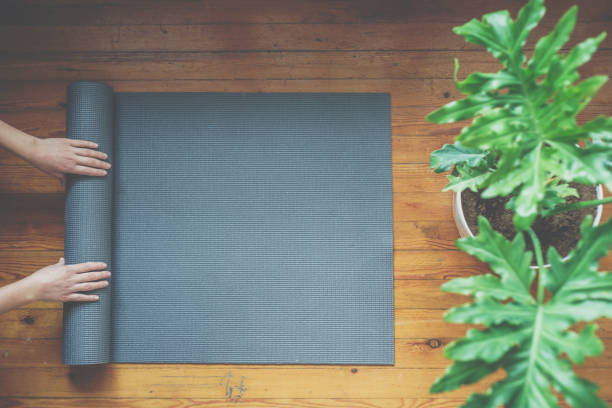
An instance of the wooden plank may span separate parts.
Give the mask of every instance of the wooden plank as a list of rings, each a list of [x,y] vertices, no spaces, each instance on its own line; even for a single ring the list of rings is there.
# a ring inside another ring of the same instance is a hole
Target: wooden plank
[[[476,50],[482,47],[466,42],[452,31],[456,23],[422,22],[413,22],[408,24],[375,23],[371,24],[268,24],[159,25],[113,25],[93,26],[71,25],[51,26],[47,25],[27,26],[8,25],[0,26],[0,52],[26,53],[41,52],[173,51],[258,51],[265,50],[286,51],[383,50]],[[571,47],[587,38],[596,36],[608,28],[608,22],[591,22],[587,24],[578,24],[567,47]],[[555,22],[551,20],[539,26],[531,35],[534,40],[527,43],[526,48],[533,47],[535,39],[553,30]],[[610,48],[612,39],[607,39],[601,44],[600,49]]]
[[[62,311],[60,303],[48,303],[49,308],[41,309],[18,309],[10,311],[0,315],[0,338],[7,339],[22,339],[26,341],[45,338],[58,339],[62,337]]]
[[[43,267],[57,262],[59,258],[63,256],[63,251],[59,250],[39,251],[4,250],[0,252],[0,286],[16,281]]]
[[[388,398],[372,399],[368,398],[358,399],[351,398],[323,399],[308,398],[298,399],[264,399],[242,398],[231,403],[239,403],[241,407],[258,408],[344,408],[348,407],[357,408],[455,408],[465,401],[461,399],[437,398],[433,396],[428,398]],[[139,399],[127,398],[31,398],[4,398],[9,407],[43,407],[54,408],[75,407],[80,408],[90,406],[101,407],[134,408],[192,408],[196,406],[204,406],[214,408],[227,408],[229,401],[225,399],[211,399],[143,398]]]
[[[483,14],[501,9],[509,9],[514,16],[523,3],[512,0],[475,0],[468,2],[458,2],[450,0],[434,0],[426,2],[393,0],[381,0],[374,2],[367,0],[328,2],[330,1],[259,0],[255,3],[247,0],[212,0],[204,3],[185,0],[167,0],[151,2],[116,0],[110,3],[105,0],[90,0],[86,2],[75,0],[4,0],[3,12],[0,16],[0,24],[40,25],[111,25],[148,24],[165,25],[169,24],[278,23],[368,23],[377,22],[398,23],[421,22],[450,22],[461,23]],[[607,21],[612,17],[612,8],[608,1],[596,0],[581,1],[580,22]],[[546,20],[556,21],[569,7],[576,4],[575,0],[557,0],[547,3]]]
[[[0,231],[0,249],[59,250],[63,250],[63,242],[64,228],[63,223],[64,199],[63,194],[47,194],[15,195],[2,193],[0,197],[0,223],[3,227]]]
[[[247,368],[243,369],[226,368],[210,369],[195,365],[151,365],[131,367],[116,365],[74,368],[64,367],[5,367],[0,373],[0,395],[19,397],[23,396],[58,397],[62,398],[83,396],[92,397],[112,396],[123,398],[177,398],[226,398],[230,400],[246,398],[344,398],[349,395],[353,398],[427,398],[429,388],[435,379],[443,373],[444,369],[414,369],[366,367],[353,371],[351,367],[334,366],[325,368],[299,369],[276,367],[272,369]],[[484,390],[493,382],[503,377],[503,372],[499,372],[473,386],[463,387],[459,390],[443,394],[448,398],[461,398],[476,390]],[[590,379],[606,374],[607,369],[581,368],[577,372]],[[599,394],[603,398],[612,399],[612,384],[603,382]]]
[[[432,396],[428,398],[407,398],[355,399],[349,398],[327,399],[264,399],[241,398],[239,402],[241,406],[252,408],[342,408],[350,407],[359,408],[455,408],[464,403],[466,399],[451,399]],[[24,407],[38,407],[42,406],[51,408],[66,407],[82,407],[87,406],[129,408],[147,408],[151,407],[170,408],[188,408],[201,405],[214,408],[228,406],[228,400],[220,399],[169,399],[147,398],[140,399],[118,398],[54,398],[50,399],[40,398],[9,398],[5,399],[9,407],[15,406]],[[569,407],[566,403],[560,403],[560,407],[564,408]],[[612,402],[607,400],[608,405]]]
[[[72,397],[84,396],[91,397],[107,396],[136,398],[153,397],[172,398],[176,397],[193,398],[343,398],[349,395],[354,398],[428,398],[428,390],[434,379],[443,373],[444,369],[404,369],[392,367],[363,367],[354,372],[350,366],[319,367],[310,369],[276,367],[270,368],[251,367],[238,369],[231,366],[210,369],[196,365],[142,365],[138,366],[106,365],[107,366],[74,368],[64,367],[5,367],[0,372],[0,395],[11,396]],[[473,389],[482,389],[494,380],[503,376],[501,372],[476,387],[469,387],[443,395],[449,398],[466,397]],[[605,398],[610,396],[612,386],[603,384],[601,395]],[[606,371],[599,369],[584,369],[589,376]]]
[[[450,79],[453,75],[452,61],[457,55],[457,51],[441,51],[433,53],[386,51],[359,52],[342,50],[330,52],[236,52],[202,53],[167,52],[151,53],[129,52],[85,53],[54,53],[30,55],[5,54],[0,57],[0,80],[105,80],[120,79],[124,80],[197,79],[321,79],[430,79],[435,78]],[[500,70],[500,63],[483,51],[463,51],[459,57],[462,64],[462,72],[485,71],[490,72]],[[602,50],[594,56],[592,62],[582,67],[581,72],[586,76],[595,74],[612,75],[612,50]]]
[[[12,155],[5,154],[11,162],[19,161],[16,163],[3,163],[0,158],[0,190],[4,193],[64,193],[64,187],[57,177],[51,176],[19,158]]]

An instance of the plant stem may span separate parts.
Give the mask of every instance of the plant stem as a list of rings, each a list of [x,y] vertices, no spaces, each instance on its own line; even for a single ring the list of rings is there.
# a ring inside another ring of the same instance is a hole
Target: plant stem
[[[532,242],[535,251],[538,268],[538,277],[537,300],[538,304],[542,304],[544,293],[543,276],[545,272],[544,264],[541,246],[539,239],[531,227],[525,231],[529,232],[528,233]]]
[[[562,205],[553,209],[544,211],[541,215],[544,217],[564,212],[569,211],[585,208],[594,207],[603,204],[612,203],[612,196],[599,200],[595,200],[576,202],[578,203],[566,204]]]

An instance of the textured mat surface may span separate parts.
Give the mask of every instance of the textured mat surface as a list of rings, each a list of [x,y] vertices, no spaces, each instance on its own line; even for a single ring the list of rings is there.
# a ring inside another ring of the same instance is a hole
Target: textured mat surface
[[[112,301],[103,300],[99,305],[67,305],[65,312],[65,362],[71,364],[112,361],[121,362],[269,363],[393,364],[393,266],[390,109],[388,94],[330,94],[116,93],[111,111],[106,108],[107,86],[78,82],[69,90],[69,136],[94,140],[106,137],[107,115],[115,122],[114,136],[103,146],[112,154],[113,174],[104,181],[85,178],[72,180],[68,191],[66,249],[74,262],[107,255],[106,242],[110,244],[113,277],[110,289]],[[96,199],[108,203],[102,209],[80,210]],[[89,320],[90,314],[104,316]],[[106,189],[110,179],[113,191]]]

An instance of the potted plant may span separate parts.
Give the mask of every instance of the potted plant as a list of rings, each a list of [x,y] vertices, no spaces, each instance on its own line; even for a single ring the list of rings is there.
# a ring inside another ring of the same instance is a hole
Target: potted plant
[[[595,227],[589,214],[580,225],[580,238],[565,260],[554,247],[542,250],[540,239],[533,227],[537,218],[545,220],[552,215],[612,202],[610,197],[570,203],[565,198],[576,194],[576,189],[569,184],[593,186],[601,184],[612,190],[612,117],[599,117],[580,126],[575,118],[608,78],[599,75],[581,81],[576,68],[590,60],[606,33],[580,43],[566,53],[561,51],[576,23],[577,7],[573,7],[563,15],[551,33],[538,40],[531,58],[527,59],[523,50],[528,35],[544,15],[543,0],[530,0],[512,21],[508,11],[493,12],[453,29],[466,40],[485,47],[503,66],[497,73],[470,73],[463,82],[456,79],[458,64],[455,59],[455,83],[466,98],[452,102],[430,114],[427,119],[436,123],[450,123],[474,118],[471,124],[463,128],[454,143],[432,153],[431,165],[437,172],[450,171],[448,189],[458,192],[472,190],[485,199],[505,197],[516,232],[511,240],[494,230],[485,216],[478,217],[478,235],[457,240],[458,248],[491,265],[492,273],[455,279],[444,284],[441,290],[471,296],[471,302],[448,310],[444,318],[450,322],[482,325],[445,347],[445,355],[455,361],[431,387],[431,393],[444,392],[475,382],[502,368],[507,375],[485,392],[471,395],[463,407],[557,407],[558,403],[554,388],[572,407],[607,407],[596,395],[598,386],[574,374],[570,363],[582,363],[586,357],[600,355],[604,346],[595,333],[598,326],[590,323],[577,332],[573,324],[612,316],[612,273],[597,271],[599,259],[607,254],[612,244],[612,219]],[[538,269],[530,268],[534,254]]]

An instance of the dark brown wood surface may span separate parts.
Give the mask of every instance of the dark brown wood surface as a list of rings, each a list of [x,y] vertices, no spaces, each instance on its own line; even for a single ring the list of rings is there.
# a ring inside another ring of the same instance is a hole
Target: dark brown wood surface
[[[467,327],[442,322],[443,310],[466,300],[460,296],[440,293],[439,286],[448,279],[483,272],[486,266],[453,247],[458,234],[452,220],[450,194],[441,192],[445,179],[428,171],[428,153],[453,139],[463,124],[436,126],[425,122],[426,113],[460,96],[453,86],[453,56],[461,62],[460,78],[473,70],[497,70],[499,65],[486,53],[453,35],[451,28],[483,13],[505,8],[515,13],[523,2],[515,0],[431,1],[395,0],[271,0],[149,1],[127,0],[9,0],[0,3],[0,119],[38,137],[64,137],[66,87],[72,80],[104,80],[118,91],[343,92],[389,92],[392,99],[396,363],[394,367],[332,366],[112,365],[95,368],[72,368],[61,365],[61,304],[37,303],[0,315],[0,406],[63,407],[189,407],[196,406],[225,407],[238,402],[248,407],[384,407],[455,408],[472,390],[483,390],[491,380],[445,395],[429,395],[428,388],[449,363],[442,355],[443,346],[462,335]],[[63,251],[63,190],[59,182],[0,148],[0,285],[8,284],[58,259]],[[612,27],[612,3],[606,0],[581,0],[579,19],[571,45]],[[608,348],[602,357],[588,360],[578,371],[601,385],[600,396],[612,401],[612,321],[601,321],[599,332]],[[612,40],[606,39],[593,61],[581,69],[582,74],[612,74]],[[607,84],[580,117],[584,119],[612,114],[612,85]],[[548,0],[549,10],[536,35],[547,32],[574,0]],[[601,265],[612,270],[612,256],[607,256]]]

